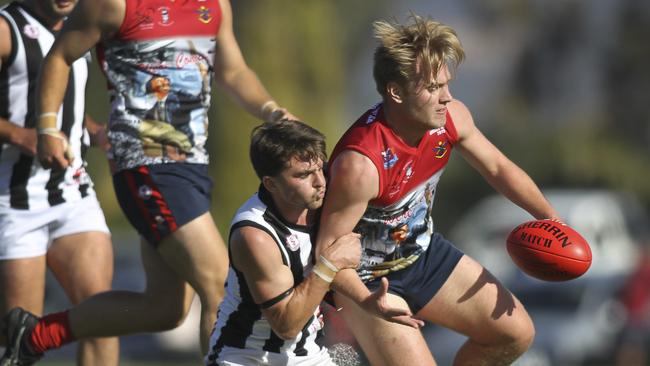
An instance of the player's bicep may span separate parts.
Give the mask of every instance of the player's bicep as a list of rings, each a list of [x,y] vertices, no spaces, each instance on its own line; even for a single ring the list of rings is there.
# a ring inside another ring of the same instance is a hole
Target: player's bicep
[[[124,1],[116,0],[80,0],[78,4],[67,19],[52,48],[50,53],[61,57],[69,64],[81,57],[103,39],[107,39],[113,36],[119,29],[124,19],[126,11]]]
[[[497,172],[504,156],[499,149],[494,146],[477,127],[474,122],[470,112],[461,102],[455,100],[449,107],[450,112],[458,132],[459,140],[456,145],[464,159],[474,168],[483,175],[492,175]]]
[[[377,196],[379,191],[379,175],[376,168],[369,158],[355,151],[346,151],[337,157],[330,168],[330,177],[325,202],[323,206],[320,229],[318,237],[319,244],[329,245],[337,238],[352,231],[368,206],[368,202]]]
[[[220,70],[215,75],[216,80],[220,83],[226,82],[231,74],[235,74],[241,67],[247,67],[243,56],[233,31],[232,18],[232,12],[229,0],[220,0],[222,12],[222,20],[219,31],[216,38],[216,48],[214,64],[215,64],[215,70]]]
[[[283,263],[282,255],[276,242],[269,233],[255,227],[242,227],[233,232],[230,242],[230,249],[232,257],[232,264],[238,271],[242,272],[254,301],[258,304],[263,304],[275,299],[294,286],[292,273],[289,267]]]

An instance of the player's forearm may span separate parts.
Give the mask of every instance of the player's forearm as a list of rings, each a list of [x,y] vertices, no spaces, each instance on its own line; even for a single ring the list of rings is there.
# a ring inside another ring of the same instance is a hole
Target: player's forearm
[[[538,219],[549,218],[558,218],[557,213],[548,202],[530,176],[524,171],[512,162],[507,161],[497,175],[485,177],[489,183],[499,192],[514,203],[527,211],[534,217]]]
[[[361,304],[370,294],[370,292],[363,282],[362,282],[354,269],[346,269],[340,271],[335,278],[332,284],[332,289],[344,296],[349,298],[358,304]]]
[[[51,54],[46,57],[42,66],[37,92],[37,102],[39,117],[37,123],[38,129],[51,128],[56,128],[56,116],[63,101],[68,82],[70,70],[70,65],[65,62],[63,58]]]
[[[221,84],[236,102],[249,113],[259,119],[265,120],[267,116],[263,109],[266,103],[273,100],[273,99],[262,84],[255,72],[248,67],[244,67],[227,75],[221,80]]]
[[[284,306],[278,306],[265,313],[274,332],[280,337],[284,339],[293,339],[299,334],[312,316],[329,289],[329,283],[319,276],[312,272],[299,286],[295,287],[289,299]]]
[[[17,136],[16,131],[19,127],[14,124],[3,118],[0,118],[0,142],[12,144],[16,144],[15,137]]]

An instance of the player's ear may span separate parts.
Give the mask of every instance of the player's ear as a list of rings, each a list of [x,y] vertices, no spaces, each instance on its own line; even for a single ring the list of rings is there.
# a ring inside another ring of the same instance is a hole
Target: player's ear
[[[401,86],[397,83],[395,82],[388,82],[386,86],[386,94],[389,99],[396,103],[402,103],[403,101],[403,90]]]
[[[275,182],[272,177],[268,176],[263,176],[262,179],[262,183],[266,189],[267,190],[270,192],[274,192],[276,190],[276,186]]]

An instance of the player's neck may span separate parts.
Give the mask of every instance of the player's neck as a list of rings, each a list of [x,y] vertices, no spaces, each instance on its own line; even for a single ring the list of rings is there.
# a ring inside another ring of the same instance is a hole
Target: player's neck
[[[384,115],[386,124],[394,131],[396,136],[402,140],[406,144],[413,147],[417,147],[426,132],[412,126],[405,113],[401,112],[397,107],[392,106],[388,103],[384,103]]]

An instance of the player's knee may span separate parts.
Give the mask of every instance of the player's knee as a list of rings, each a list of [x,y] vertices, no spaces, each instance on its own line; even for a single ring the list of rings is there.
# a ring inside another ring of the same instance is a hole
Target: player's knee
[[[153,318],[156,329],[156,331],[165,331],[174,329],[179,326],[183,323],[186,317],[187,313],[184,309],[171,307],[169,308],[159,308],[155,310],[154,314],[150,314]]]
[[[202,303],[215,305],[214,307],[218,306],[225,293],[225,284],[227,275],[227,271],[218,270],[205,273],[199,277],[199,283],[195,290],[201,299]]]
[[[512,326],[508,327],[508,330],[503,339],[504,342],[513,353],[520,355],[527,351],[534,339],[535,335],[535,328],[532,320],[526,312],[523,312],[515,318]]]

